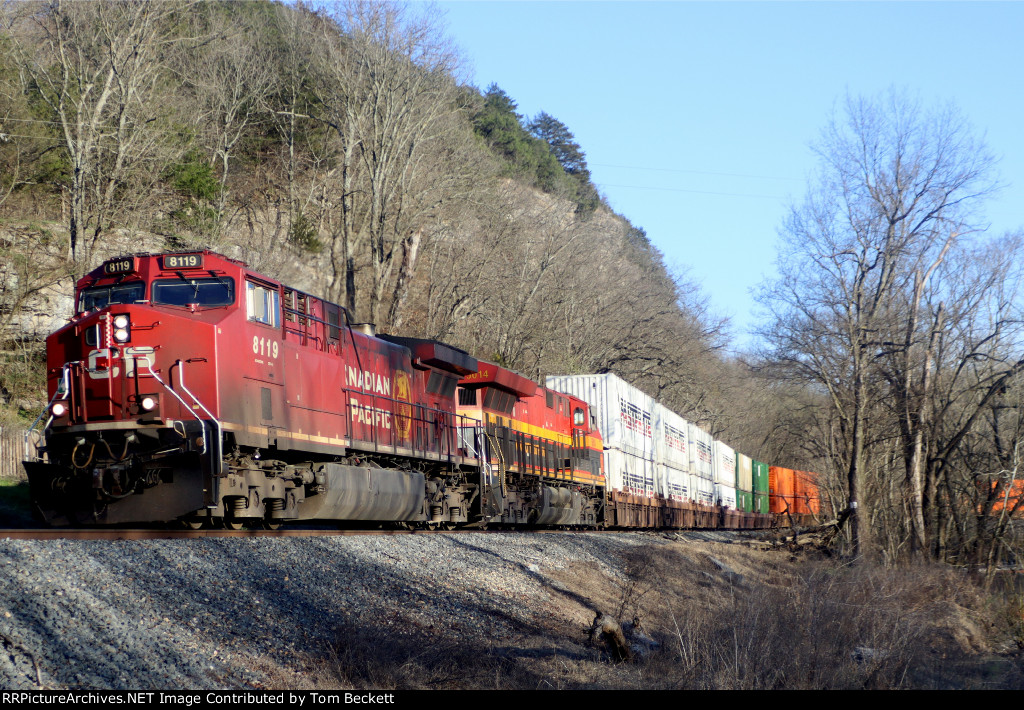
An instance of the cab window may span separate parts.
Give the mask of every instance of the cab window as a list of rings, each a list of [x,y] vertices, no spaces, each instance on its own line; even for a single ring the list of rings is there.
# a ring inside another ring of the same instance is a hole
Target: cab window
[[[143,300],[145,296],[145,282],[141,281],[124,283],[90,288],[82,290],[78,312],[84,312],[101,309],[112,304],[127,304]]]
[[[261,323],[275,327],[279,327],[280,297],[277,289],[252,282],[247,280],[246,284],[247,294],[247,312],[249,320]]]
[[[328,339],[332,341],[339,341],[340,331],[340,308],[333,304],[325,303],[325,311],[328,328]]]
[[[234,283],[230,278],[182,278],[158,279],[153,282],[152,303],[179,306],[195,305],[205,307],[217,307],[230,305],[235,302]]]

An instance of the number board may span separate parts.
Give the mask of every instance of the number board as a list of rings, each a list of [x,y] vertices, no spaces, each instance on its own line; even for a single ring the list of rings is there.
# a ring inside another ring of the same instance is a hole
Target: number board
[[[162,265],[163,269],[203,268],[203,254],[183,254],[181,255],[169,255],[162,257]]]
[[[113,259],[108,261],[103,264],[103,270],[105,275],[113,275],[131,273],[135,271],[135,257],[125,257],[123,258]]]

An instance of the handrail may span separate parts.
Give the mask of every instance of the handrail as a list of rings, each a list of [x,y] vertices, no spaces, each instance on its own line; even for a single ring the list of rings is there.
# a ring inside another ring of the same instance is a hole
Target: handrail
[[[184,374],[183,361],[179,359],[175,362],[179,369],[179,383],[181,387],[192,399],[208,416],[216,426],[217,432],[217,453],[214,464],[214,476],[220,475],[222,466],[223,446],[223,429],[221,423],[210,411],[187,387],[184,380]],[[206,437],[204,437],[204,452],[205,454]]]
[[[51,410],[52,405],[57,401],[58,397],[62,400],[67,400],[70,393],[70,380],[69,369],[71,365],[81,361],[66,362],[62,367],[62,377],[61,386],[58,386],[53,396],[48,403],[32,423],[30,427],[24,434],[24,443],[27,447],[31,435],[34,431],[38,423],[44,414],[51,413],[42,430],[44,433],[50,426],[53,420],[53,416]],[[36,453],[37,460],[39,447],[33,443]]]
[[[361,389],[343,387],[341,390],[345,407],[348,414],[346,421],[351,423],[353,419],[352,414],[353,398],[364,398],[369,401],[364,403],[356,399],[356,406],[367,407],[399,417],[407,416],[410,421],[423,425],[436,425],[439,420],[445,420],[442,430],[443,434],[436,435],[437,453],[450,459],[457,456],[457,450],[460,437],[459,430],[478,427],[466,427],[467,423],[477,421],[469,417],[440,408],[418,404]],[[393,436],[390,444],[384,444],[379,439],[379,433],[375,425],[370,432],[370,438],[361,440],[375,445],[393,448],[399,445],[397,436]],[[424,441],[420,447],[414,439],[411,446],[415,452],[421,449],[425,452],[430,450],[430,442]],[[399,413],[397,405],[406,405],[413,408],[409,415]],[[355,441],[354,429],[349,428],[349,436]],[[474,447],[470,446],[477,458],[481,458]]]
[[[142,356],[146,362],[146,367],[150,375],[173,396],[178,400],[180,404],[196,418],[199,423],[203,421],[191,408],[185,400],[171,387],[160,378],[152,368],[152,364],[147,353]],[[205,438],[204,443],[203,453],[206,453]]]

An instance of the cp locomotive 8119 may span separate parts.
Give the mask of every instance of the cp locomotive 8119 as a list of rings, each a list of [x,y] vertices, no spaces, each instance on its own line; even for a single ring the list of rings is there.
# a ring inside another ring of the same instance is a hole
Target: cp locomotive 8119
[[[601,439],[586,401],[558,394],[559,414],[548,416],[551,391],[500,367],[483,368],[468,353],[436,341],[373,334],[372,326],[352,324],[341,306],[287,286],[212,251],[171,254],[138,254],[109,260],[77,282],[74,318],[47,339],[48,404],[36,456],[25,464],[38,516],[54,525],[144,523],[179,520],[190,525],[276,525],[283,521],[314,519],[380,521],[436,526],[497,523],[595,526],[603,521],[605,497]]]

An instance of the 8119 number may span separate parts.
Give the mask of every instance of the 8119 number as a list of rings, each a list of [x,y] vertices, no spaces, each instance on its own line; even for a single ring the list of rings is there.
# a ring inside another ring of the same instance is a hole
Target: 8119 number
[[[172,255],[163,257],[163,268],[168,269],[193,268],[202,268],[203,264],[203,256],[200,254],[193,254],[189,255]]]
[[[252,347],[254,354],[276,358],[278,357],[278,343],[268,338],[262,338],[258,336],[253,336],[253,342]]]

